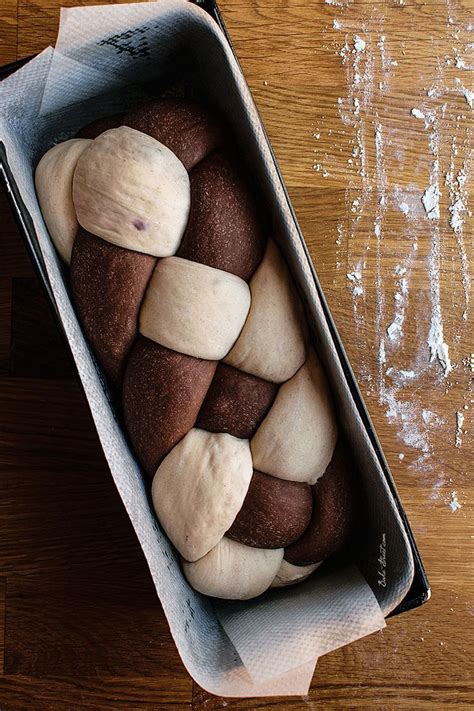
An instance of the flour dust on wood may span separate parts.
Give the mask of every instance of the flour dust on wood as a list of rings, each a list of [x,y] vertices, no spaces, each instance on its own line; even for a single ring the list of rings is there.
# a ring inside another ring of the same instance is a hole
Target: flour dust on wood
[[[313,135],[315,141],[313,169],[323,178],[333,171],[342,172],[346,183],[345,211],[335,230],[337,271],[345,264],[344,281],[353,306],[354,347],[358,355],[356,364],[357,376],[375,410],[381,409],[403,448],[396,458],[437,492],[448,483],[444,472],[437,471],[436,450],[441,441],[462,451],[471,414],[472,379],[462,347],[468,329],[473,332],[471,293],[472,257],[472,133],[474,129],[472,79],[474,39],[471,28],[457,20],[454,8],[446,8],[446,35],[443,44],[428,34],[414,78],[412,49],[393,28],[405,27],[404,4],[386,8],[329,0],[327,29],[345,86],[335,105],[341,128],[327,132],[333,136],[332,154],[319,152],[318,145],[324,121]],[[443,405],[442,397],[454,389],[462,394],[463,406],[450,414]],[[451,47],[448,55],[440,50],[441,45]],[[427,393],[437,393],[433,403]]]

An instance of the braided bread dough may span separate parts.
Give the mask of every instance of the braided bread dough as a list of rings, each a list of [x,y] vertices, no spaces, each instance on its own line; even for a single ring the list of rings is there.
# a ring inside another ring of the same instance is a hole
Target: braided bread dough
[[[206,396],[198,415],[197,426],[203,429],[214,432],[226,432],[240,438],[249,439],[254,435],[259,425],[272,405],[279,388],[273,383],[253,376],[220,362],[218,365]]]
[[[115,384],[120,385],[127,356],[136,337],[136,329],[139,312],[146,288],[157,260],[152,256],[118,247],[85,231],[80,227],[73,246],[70,274],[75,303],[81,315],[82,323],[94,351],[99,354],[103,368]]]
[[[227,532],[228,537],[250,546],[264,548],[283,548],[298,540],[304,533],[310,521],[312,509],[312,497],[309,485],[302,483],[286,481],[263,473],[258,471],[254,471],[246,497],[232,525]]]
[[[247,281],[261,262],[265,246],[265,240],[258,212],[255,208],[255,200],[247,184],[229,155],[224,153],[216,153],[203,160],[192,172],[190,177],[191,191],[193,197],[188,225],[177,255],[236,275]]]
[[[281,587],[289,585],[292,585],[305,580],[320,566],[322,562],[320,562],[305,566],[296,566],[283,559],[279,569],[270,587]]]
[[[216,362],[191,357],[166,348],[144,337],[139,337],[128,359],[123,382],[122,400],[126,426],[137,453],[145,469],[150,476],[154,475],[160,463],[171,450],[192,428],[201,409],[204,398],[208,395],[216,369]]]
[[[129,111],[126,115],[122,115],[116,125],[126,125],[152,137],[169,148],[183,164],[188,172],[218,148],[225,142],[225,133],[224,126],[208,108],[200,104],[173,98],[164,98],[147,102]],[[93,125],[94,135],[84,136],[94,138],[108,128],[113,126],[100,126],[100,120]],[[92,127],[88,126],[89,133]]]
[[[188,580],[195,589],[210,596],[226,599],[250,599],[263,593],[271,584],[278,572],[283,558],[283,549],[265,549],[253,548],[243,545],[224,536],[214,548],[206,555],[195,562],[183,561],[183,569]]]
[[[88,231],[119,246],[159,257],[172,255],[176,252],[187,224],[190,206],[190,189],[187,171],[172,151],[148,135],[125,126],[121,126],[104,132],[93,141],[82,154],[77,163],[73,180],[73,199],[78,221]]]
[[[241,507],[246,496],[252,475],[252,460],[248,442],[223,433],[209,433],[194,427],[169,453],[156,472],[152,486],[152,498],[158,517],[166,532],[182,556],[189,561],[196,561],[207,553],[218,543],[232,523]]]
[[[279,383],[286,381],[298,370],[305,360],[305,346],[301,305],[291,282],[288,271],[273,240],[269,240],[264,258],[250,282],[252,304],[247,321],[236,343],[224,361],[244,371],[272,382]]]
[[[251,441],[252,454],[255,467],[276,477],[313,484],[323,475],[331,459],[337,437],[337,428],[329,392],[322,368],[313,350],[309,349],[305,363],[294,376],[280,387],[278,394],[272,407]]]
[[[44,155],[38,164],[35,174],[35,185],[44,218],[56,247],[64,261],[69,264],[70,262],[73,243],[79,226],[72,198],[72,184],[74,172],[79,158],[85,149],[90,145],[91,141],[84,139],[71,139],[55,146]]]
[[[169,348],[194,357],[212,360],[220,360],[226,355],[237,338],[246,319],[250,305],[250,294],[248,286],[241,278],[227,272],[179,257],[169,257],[158,262],[146,292],[140,315],[140,332],[145,336]]]
[[[348,456],[341,444],[333,455],[338,430],[323,369],[307,340],[302,307],[279,248],[268,236],[254,190],[243,174],[224,124],[206,108],[184,99],[155,100],[123,114],[94,122],[80,132],[81,140],[68,141],[45,154],[37,169],[38,196],[52,237],[65,261],[71,260],[71,287],[75,305],[90,343],[105,373],[121,391],[125,425],[136,454],[152,481],[152,499],[159,521],[182,557],[183,573],[196,589],[211,596],[246,600],[274,587],[303,580],[348,540],[354,516],[354,483]]]
[[[348,453],[341,441],[336,448],[330,463],[323,477],[312,487],[313,493],[313,508],[310,522],[304,534],[285,550],[285,560],[297,566],[307,566],[326,559],[339,550],[349,538],[353,524],[355,513],[356,495]]]

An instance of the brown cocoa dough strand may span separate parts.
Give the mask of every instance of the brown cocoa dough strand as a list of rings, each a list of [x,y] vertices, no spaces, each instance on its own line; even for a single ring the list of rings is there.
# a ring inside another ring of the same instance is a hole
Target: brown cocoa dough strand
[[[126,427],[135,450],[143,466],[149,475],[153,475],[163,459],[169,452],[188,432],[193,426],[216,369],[216,362],[191,357],[166,348],[140,335],[132,350],[127,363],[123,384],[123,405]]]
[[[76,137],[81,138],[94,139],[104,132],[104,131],[124,125],[124,113],[116,114],[110,116],[97,119],[79,130]]]
[[[118,247],[87,232],[80,227],[73,246],[70,269],[71,285],[75,306],[92,348],[105,372],[117,387],[121,382],[125,361],[129,350],[138,332],[138,318],[140,308],[147,285],[156,263],[156,258],[137,252]]]
[[[94,139],[104,131],[124,125],[149,135],[165,145],[178,157],[185,167],[189,171],[208,155],[225,144],[228,131],[220,120],[205,107],[195,102],[184,99],[165,98],[147,102],[127,112],[96,120],[79,131],[77,137]]]
[[[190,174],[192,202],[188,225],[177,254],[178,256],[235,274],[248,281],[262,259],[265,247],[265,239],[259,217],[259,213],[252,193],[236,166],[236,161],[226,153],[219,152],[213,154],[201,162]]]
[[[129,111],[124,116],[124,125],[128,126],[151,136],[166,146],[178,157],[185,167],[189,171],[213,151],[224,145],[226,138],[226,129],[223,123],[214,113],[201,104],[186,99],[164,98],[148,102]]]
[[[249,489],[241,509],[226,535],[230,538],[246,545],[259,548],[279,548],[287,546],[302,536],[310,521],[313,503],[312,499],[311,488],[308,484],[279,479],[255,470],[253,474]]]
[[[278,390],[278,385],[245,373],[221,362],[217,366],[215,376],[199,413],[196,424],[199,428],[213,432],[225,432],[242,439],[250,439],[255,433],[258,427],[272,405]]]
[[[285,550],[284,559],[293,564],[301,566],[308,565],[324,560],[339,550],[347,543],[352,527],[355,515],[356,505],[355,472],[346,446],[338,442],[333,457],[324,474],[312,487],[314,500],[311,520],[303,536]]]

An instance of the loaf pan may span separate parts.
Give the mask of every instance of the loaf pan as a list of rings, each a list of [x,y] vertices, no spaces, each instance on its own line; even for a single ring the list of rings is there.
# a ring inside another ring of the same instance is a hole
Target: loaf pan
[[[370,472],[363,475],[373,486],[369,497],[368,512],[370,524],[367,529],[366,539],[367,550],[358,562],[386,615],[395,615],[417,607],[429,599],[430,591],[423,565],[392,477],[329,310],[301,233],[274,155],[253,103],[247,96],[248,89],[241,75],[236,79],[224,65],[215,64],[214,85],[225,84],[225,99],[227,112],[234,121],[234,126],[245,152],[244,159],[255,167],[255,171],[270,204],[277,230],[276,238],[285,253],[306,308],[314,339],[328,372],[346,431],[352,443],[356,460]],[[58,314],[57,302],[33,222],[10,163],[4,143],[0,143],[1,172],[13,210],[32,261],[54,311]],[[220,27],[236,59],[234,50],[217,6],[210,1],[198,3]],[[115,408],[114,395],[96,365],[104,391],[117,418],[117,429],[111,428],[111,437],[121,436],[119,410]],[[384,563],[379,564],[379,548],[388,554],[389,573],[395,580],[386,582]],[[211,59],[202,55],[200,70],[208,79],[213,68]],[[17,62],[1,69],[2,79],[19,68],[24,62]],[[33,163],[45,148],[38,144]],[[389,529],[386,542],[384,529],[385,520]],[[146,556],[153,555],[142,542]],[[219,103],[219,96],[213,96],[215,103]],[[241,96],[247,97],[245,105]],[[94,415],[93,403],[89,402]],[[68,343],[71,348],[77,344]]]

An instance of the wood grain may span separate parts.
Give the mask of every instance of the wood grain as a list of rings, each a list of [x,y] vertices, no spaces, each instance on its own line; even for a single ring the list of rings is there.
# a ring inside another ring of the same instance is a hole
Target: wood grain
[[[0,709],[97,709],[228,708],[277,709],[334,708],[389,709],[474,708],[472,649],[474,643],[472,381],[467,359],[473,350],[471,309],[463,320],[464,301],[459,243],[449,224],[450,190],[442,183],[439,265],[440,297],[445,337],[455,369],[445,379],[438,362],[430,363],[426,339],[432,313],[432,280],[428,269],[435,236],[419,199],[430,180],[433,159],[424,125],[409,114],[414,106],[436,111],[439,122],[439,162],[443,178],[450,164],[453,135],[457,141],[456,169],[472,147],[473,115],[454,81],[458,76],[472,89],[472,74],[456,66],[454,47],[472,64],[466,48],[472,40],[473,1],[386,0],[374,3],[360,0],[333,5],[313,0],[224,0],[219,4],[278,158],[316,269],[393,473],[430,577],[434,598],[423,608],[390,620],[386,630],[319,659],[309,696],[295,699],[224,700],[209,695],[190,680],[179,659],[130,524],[114,488],[68,354],[42,296],[4,198],[1,203],[0,324]],[[37,52],[55,40],[60,0],[0,0],[0,63]],[[365,37],[373,59],[371,93],[359,124],[366,153],[366,183],[352,156],[356,126],[341,122],[338,100],[350,101],[351,79],[339,53],[346,39],[351,46],[354,33]],[[401,342],[389,346],[387,367],[416,370],[417,378],[397,390],[376,359],[381,335],[396,313],[397,265],[408,265],[409,289]],[[383,243],[377,243],[374,234],[380,176],[374,133],[376,125],[382,125],[388,207],[383,216]],[[472,218],[465,214],[464,241],[469,274],[472,279]],[[358,300],[346,275],[363,264],[364,295]],[[456,411],[466,414],[461,447],[455,447]],[[350,208],[370,183],[359,221]],[[401,200],[409,200],[412,210],[409,222],[397,206]],[[448,505],[454,490],[463,508],[454,513]],[[428,100],[427,91],[438,80],[439,95]],[[377,43],[385,37],[386,64]],[[468,173],[467,190],[472,190],[472,173]]]

